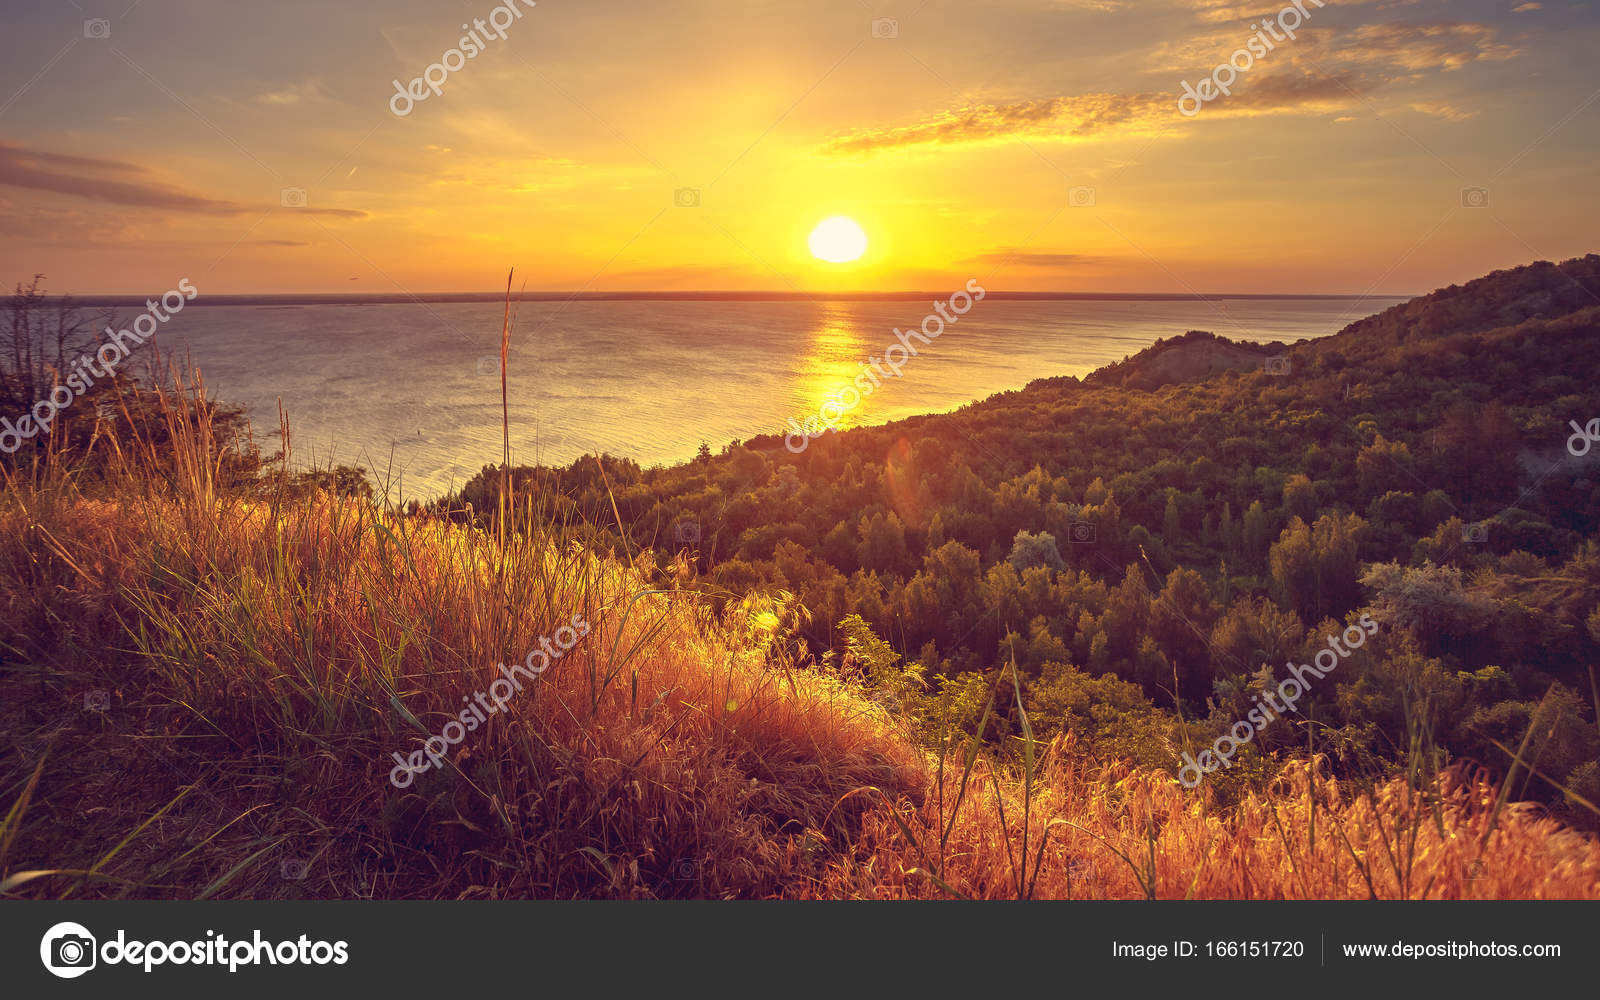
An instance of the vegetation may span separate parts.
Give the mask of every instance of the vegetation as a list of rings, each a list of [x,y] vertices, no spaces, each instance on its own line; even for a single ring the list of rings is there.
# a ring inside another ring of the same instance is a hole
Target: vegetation
[[[1593,465],[1563,458],[1567,421],[1600,414],[1600,257],[1520,269],[1440,292],[1293,349],[1283,377],[1172,357],[1213,339],[1193,334],[1085,379],[1048,379],[950,414],[824,436],[796,457],[771,438],[735,444],[679,468],[647,470],[605,455],[562,469],[488,469],[457,497],[405,513],[380,506],[352,470],[292,471],[288,433],[269,457],[194,385],[118,385],[0,467],[0,731],[20,752],[0,761],[0,896],[444,897],[1563,897],[1600,895],[1600,844],[1587,832],[1600,791],[1592,664],[1600,641],[1600,560]],[[1256,693],[1366,612],[1381,631],[1195,791],[1174,781],[1178,753],[1207,745],[1244,715]],[[578,646],[404,790],[390,771],[541,640],[580,611],[593,629]]]
[[[906,657],[917,718],[938,718],[1018,663],[1027,707],[1047,735],[1071,727],[1094,752],[1170,771],[1184,745],[1207,745],[1238,721],[1256,693],[1320,650],[1365,608],[1378,608],[1385,630],[1300,703],[1300,717],[1268,727],[1220,784],[1231,793],[1276,771],[1253,758],[1327,753],[1335,774],[1370,785],[1408,769],[1413,731],[1427,732],[1440,766],[1460,760],[1506,775],[1520,731],[1540,704],[1560,708],[1559,741],[1525,790],[1574,823],[1595,826],[1595,813],[1566,793],[1600,802],[1592,666],[1600,656],[1593,616],[1600,601],[1599,460],[1566,454],[1569,422],[1600,413],[1600,255],[1558,265],[1542,263],[1450,287],[1354,324],[1333,338],[1259,349],[1194,332],[1079,380],[1053,377],[954,412],[821,437],[796,457],[774,437],[734,443],[689,465],[644,470],[626,460],[587,458],[561,470],[517,470],[518,482],[560,493],[562,507],[610,528],[593,541],[614,551],[652,550],[659,564],[688,556],[714,593],[791,592],[809,613],[801,661],[823,664],[848,653],[865,626]],[[487,470],[439,510],[493,509],[498,475]],[[998,744],[1017,732],[1019,710],[1006,709],[988,738]],[[1269,374],[1268,355],[1286,355],[1288,374]],[[1253,350],[1256,369],[1238,370]]]

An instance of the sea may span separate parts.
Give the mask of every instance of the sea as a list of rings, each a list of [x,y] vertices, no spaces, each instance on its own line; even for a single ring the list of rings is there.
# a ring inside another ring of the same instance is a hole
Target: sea
[[[515,303],[506,374],[513,463],[564,465],[586,454],[610,453],[650,466],[688,461],[703,442],[715,452],[735,440],[817,424],[817,413],[830,399],[854,405],[824,412],[838,425],[877,424],[913,415],[944,412],[1047,376],[1082,376],[1188,330],[1207,330],[1235,340],[1288,343],[1333,334],[1349,323],[1404,300],[1391,298],[1007,298],[991,295],[973,304],[926,344],[912,338],[917,354],[889,348],[935,313],[934,298],[861,300],[553,299]],[[325,301],[267,299],[191,305],[163,325],[157,338],[163,356],[199,368],[211,397],[244,407],[267,451],[276,450],[280,406],[290,422],[294,460],[306,465],[360,464],[394,500],[435,498],[502,458],[501,344],[503,301]],[[875,358],[897,361],[859,402],[846,390]]]

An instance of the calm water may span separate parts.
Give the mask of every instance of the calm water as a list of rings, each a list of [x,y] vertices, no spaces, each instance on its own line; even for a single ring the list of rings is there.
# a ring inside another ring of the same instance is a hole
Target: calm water
[[[919,324],[929,305],[920,301],[831,302],[579,301],[522,303],[512,339],[509,386],[513,457],[518,462],[566,463],[587,452],[611,452],[649,465],[689,459],[703,440],[717,450],[728,441],[783,430],[787,419],[816,413],[824,398],[849,382],[869,356],[882,356],[896,328]],[[502,306],[492,303],[217,305],[188,309],[161,330],[163,350],[188,350],[215,397],[247,407],[259,436],[275,434],[279,398],[289,415],[298,458],[363,464],[396,479],[406,498],[437,496],[501,457],[501,419],[498,356]],[[1065,301],[988,300],[969,312],[865,400],[853,416],[864,424],[944,411],[1047,375],[1082,375],[1188,329],[1208,329],[1233,339],[1289,341],[1323,335],[1401,300]]]

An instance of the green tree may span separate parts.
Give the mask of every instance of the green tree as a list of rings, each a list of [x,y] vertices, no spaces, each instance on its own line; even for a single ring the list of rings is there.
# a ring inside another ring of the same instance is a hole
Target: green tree
[[[1244,553],[1253,565],[1259,565],[1262,558],[1267,552],[1269,540],[1269,521],[1265,510],[1260,501],[1256,500],[1251,503],[1244,516],[1243,527]]]
[[[1020,573],[1029,568],[1042,566],[1054,571],[1064,570],[1065,566],[1053,535],[1047,532],[1032,534],[1024,530],[1017,532],[1007,561]]]
[[[1292,519],[1270,551],[1269,566],[1273,593],[1280,602],[1293,608],[1308,620],[1339,616],[1354,606],[1359,596],[1357,577],[1359,569],[1358,544],[1365,522],[1355,515],[1334,513],[1321,517],[1310,527],[1299,516]]]

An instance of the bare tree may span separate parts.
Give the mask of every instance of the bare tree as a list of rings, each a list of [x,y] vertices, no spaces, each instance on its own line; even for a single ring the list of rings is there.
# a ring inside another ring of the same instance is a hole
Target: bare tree
[[[99,328],[111,322],[110,312],[91,313],[78,305],[68,296],[52,299],[43,290],[44,275],[36,273],[27,285],[18,282],[9,301],[10,324],[0,327],[0,406],[6,411],[23,411],[47,396],[75,359],[92,350]]]

